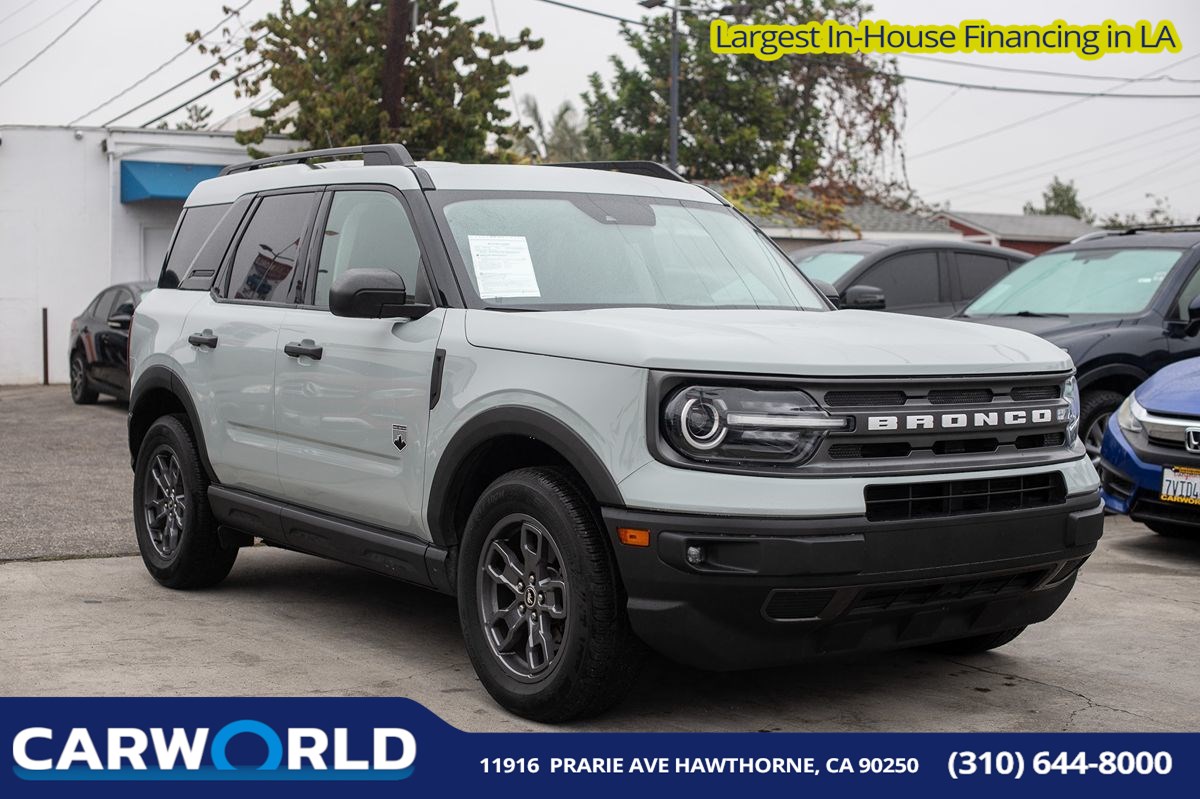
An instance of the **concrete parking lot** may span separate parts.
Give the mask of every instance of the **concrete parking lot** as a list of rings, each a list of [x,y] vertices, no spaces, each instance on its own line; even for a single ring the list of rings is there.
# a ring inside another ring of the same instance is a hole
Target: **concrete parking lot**
[[[133,554],[129,462],[124,439],[125,408],[111,401],[80,409],[71,404],[65,387],[0,388],[0,694],[19,695],[384,695],[413,697],[461,729],[519,730],[539,727],[500,711],[481,689],[465,656],[453,600],[337,564],[261,546],[243,551],[230,579],[214,590],[183,593],[158,588]],[[1056,616],[995,653],[954,659],[916,650],[852,661],[732,674],[710,674],[654,659],[631,697],[610,714],[575,728],[608,730],[1039,731],[1197,730],[1200,722],[1200,543],[1162,539],[1123,519],[1109,519],[1104,538],[1071,597]]]

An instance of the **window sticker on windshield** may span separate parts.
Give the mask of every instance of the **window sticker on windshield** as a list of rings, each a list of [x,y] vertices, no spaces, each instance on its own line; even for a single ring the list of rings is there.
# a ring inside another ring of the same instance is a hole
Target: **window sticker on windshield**
[[[485,299],[496,298],[541,297],[526,238],[522,236],[504,236],[468,235],[469,245],[480,296]]]

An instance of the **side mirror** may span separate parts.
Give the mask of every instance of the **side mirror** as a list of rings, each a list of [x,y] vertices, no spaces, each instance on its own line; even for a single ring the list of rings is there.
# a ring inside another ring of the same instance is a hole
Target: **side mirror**
[[[833,306],[836,309],[841,308],[841,298],[835,287],[829,282],[822,280],[810,278],[810,281]]]
[[[867,310],[882,310],[886,308],[886,298],[884,292],[876,287],[864,285],[855,285],[848,288],[843,296],[843,307],[848,308]]]
[[[329,300],[330,311],[336,316],[352,318],[418,318],[432,310],[432,306],[408,302],[408,296],[403,278],[393,271],[385,269],[350,269],[336,278],[330,287]]]
[[[129,330],[132,320],[132,314],[118,312],[109,316],[107,320],[108,327],[118,330]]]

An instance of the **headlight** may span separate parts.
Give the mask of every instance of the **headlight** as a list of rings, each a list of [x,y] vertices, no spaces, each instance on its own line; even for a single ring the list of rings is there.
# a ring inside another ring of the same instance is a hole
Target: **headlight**
[[[1136,400],[1132,392],[1118,409],[1117,416],[1118,425],[1123,430],[1130,433],[1141,433],[1144,429],[1142,422],[1146,415],[1146,411]]]
[[[1065,384],[1063,390],[1063,397],[1069,401],[1066,434],[1067,443],[1073,442],[1078,435],[1080,420],[1080,396],[1076,379],[1073,375]]]
[[[810,396],[800,391],[717,386],[689,386],[676,391],[663,406],[662,425],[665,438],[679,454],[691,460],[704,463],[797,466],[810,459],[829,430],[848,430],[852,420],[846,417],[833,417],[821,409]]]

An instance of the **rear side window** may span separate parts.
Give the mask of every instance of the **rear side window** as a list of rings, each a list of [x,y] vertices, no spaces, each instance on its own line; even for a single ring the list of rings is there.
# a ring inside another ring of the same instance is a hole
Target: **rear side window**
[[[936,303],[940,301],[940,284],[937,252],[919,252],[894,256],[872,268],[861,278],[860,282],[880,289],[885,293],[887,309]]]
[[[956,252],[955,256],[958,266],[959,282],[962,299],[972,300],[1007,274],[1011,268],[1007,259],[975,253]]]
[[[264,196],[259,203],[237,246],[232,259],[225,295],[231,299],[276,303],[288,302],[315,196],[312,192]]]
[[[204,243],[213,232],[219,222],[230,208],[230,203],[217,205],[199,206],[185,209],[179,223],[159,280],[159,288],[175,288],[180,286]]]

